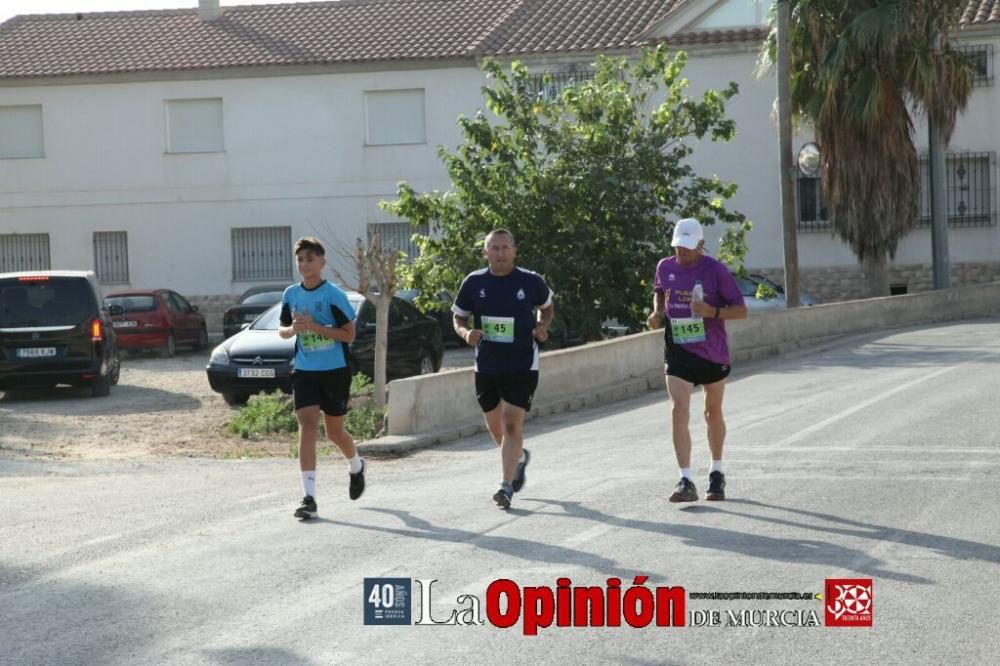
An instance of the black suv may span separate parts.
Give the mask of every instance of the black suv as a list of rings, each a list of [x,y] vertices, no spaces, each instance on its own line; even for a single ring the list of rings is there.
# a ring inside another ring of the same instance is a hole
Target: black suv
[[[0,390],[31,387],[50,387],[60,384],[90,387],[93,396],[108,396],[112,385],[119,381],[120,359],[110,314],[121,314],[121,306],[102,307],[102,300],[96,278],[93,273],[80,271],[40,271],[36,272],[0,273]]]

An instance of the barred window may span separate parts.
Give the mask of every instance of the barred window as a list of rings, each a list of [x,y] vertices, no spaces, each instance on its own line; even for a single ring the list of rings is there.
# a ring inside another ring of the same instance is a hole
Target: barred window
[[[822,184],[820,178],[800,175],[797,181],[798,229],[805,232],[814,231],[828,231],[830,227],[827,208],[823,199]]]
[[[95,232],[93,236],[95,271],[99,280],[106,284],[125,283],[129,282],[128,251],[127,232],[122,231],[118,232]]]
[[[396,223],[368,223],[367,228],[368,243],[371,243],[376,228],[380,235],[383,251],[401,251],[406,254],[407,262],[412,262],[419,254],[419,250],[412,238],[415,234],[427,235],[430,231],[426,224],[415,228],[408,222],[400,222]]]
[[[49,234],[0,234],[0,272],[8,272],[38,270],[49,270],[51,267],[49,241]]]
[[[977,44],[973,45],[964,45],[953,48],[966,57],[973,70],[972,83],[974,87],[985,87],[992,86],[993,76],[993,58],[994,50],[992,44]]]
[[[948,223],[949,227],[972,227],[993,226],[996,222],[996,189],[994,175],[997,154],[990,152],[950,153],[946,159],[945,176]],[[929,161],[926,155],[921,155],[921,187],[919,213],[917,220],[917,227],[928,227],[931,223],[931,190]]]
[[[292,250],[291,227],[232,228],[233,280],[290,280],[292,276]]]
[[[595,75],[592,70],[550,73],[549,72],[533,74],[530,78],[532,95],[536,97],[540,96],[545,99],[551,101],[558,99],[566,88],[577,85],[585,81],[593,79]]]

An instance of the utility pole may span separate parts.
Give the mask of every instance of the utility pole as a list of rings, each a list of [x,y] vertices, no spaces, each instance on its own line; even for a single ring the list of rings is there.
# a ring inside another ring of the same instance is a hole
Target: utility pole
[[[793,165],[792,146],[790,71],[790,53],[789,36],[790,14],[789,0],[777,0],[777,65],[780,171],[779,190],[780,194],[783,237],[784,285],[787,309],[800,306],[797,240],[797,225],[795,205],[795,174]]]
[[[946,178],[946,157],[948,141],[943,132],[943,127],[928,114],[930,183],[932,259],[933,267],[933,289],[945,289],[950,287],[950,263],[948,242]],[[936,56],[940,57],[942,42],[942,36],[939,32],[934,38]]]

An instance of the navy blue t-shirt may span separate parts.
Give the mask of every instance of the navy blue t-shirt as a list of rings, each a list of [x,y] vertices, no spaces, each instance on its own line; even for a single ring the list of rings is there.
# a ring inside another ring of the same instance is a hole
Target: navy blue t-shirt
[[[474,317],[473,326],[485,332],[476,350],[475,371],[484,374],[502,374],[524,372],[538,369],[539,348],[531,333],[537,324],[534,310],[551,306],[553,293],[541,276],[534,272],[516,267],[506,276],[493,275],[487,268],[471,273],[464,279],[451,311],[461,317]]]

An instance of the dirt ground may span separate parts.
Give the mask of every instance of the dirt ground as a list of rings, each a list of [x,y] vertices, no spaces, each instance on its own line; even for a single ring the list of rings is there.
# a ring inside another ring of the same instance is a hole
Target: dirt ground
[[[152,456],[246,457],[278,455],[287,457],[295,436],[276,436],[259,440],[246,440],[225,431],[225,427],[238,411],[226,405],[221,396],[210,389],[205,371],[209,352],[180,351],[171,359],[129,355],[123,359],[120,382],[106,398],[91,398],[88,389],[65,387],[35,391],[19,391],[0,394],[0,457],[130,458]],[[446,351],[445,367],[460,367],[471,363],[471,349],[455,349]]]

